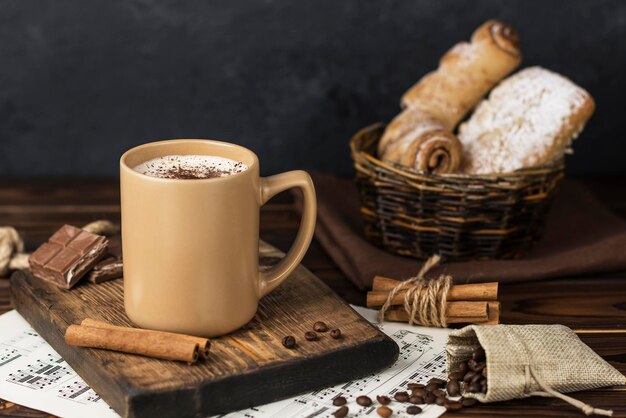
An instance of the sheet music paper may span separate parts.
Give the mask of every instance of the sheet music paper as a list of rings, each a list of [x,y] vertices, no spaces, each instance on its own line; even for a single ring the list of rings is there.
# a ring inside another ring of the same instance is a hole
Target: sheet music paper
[[[397,390],[405,390],[408,382],[426,383],[431,377],[445,378],[445,344],[449,330],[412,326],[402,323],[387,322],[381,325],[377,321],[377,311],[354,306],[356,311],[396,341],[400,348],[400,354],[396,363],[384,371],[359,379],[276,402],[227,414],[227,418],[272,418],[295,417],[303,418],[328,417],[338,408],[331,404],[335,397],[344,396],[348,399],[349,417],[378,417],[375,410],[379,406],[375,400],[376,395],[386,395],[392,397]],[[110,418],[118,416],[65,362],[29,325],[16,311],[11,311],[0,316],[0,398],[63,417],[78,417]],[[436,405],[419,405],[425,411],[420,414],[419,418],[434,418],[446,412],[444,408]],[[408,403],[392,402],[390,406],[397,417],[410,416],[405,413]],[[375,402],[369,408],[356,405],[355,398],[360,395],[369,395]]]
[[[14,309],[0,316],[0,398],[35,409],[63,417],[72,418],[114,418],[119,417],[74,371],[30,326]]]

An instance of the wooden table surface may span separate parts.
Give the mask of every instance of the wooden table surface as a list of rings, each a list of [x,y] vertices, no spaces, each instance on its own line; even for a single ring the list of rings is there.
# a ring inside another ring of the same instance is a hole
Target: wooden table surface
[[[532,283],[501,285],[502,323],[560,323],[578,330],[593,331],[580,334],[581,338],[622,373],[626,373],[626,271],[601,276],[569,278]],[[28,250],[38,245],[63,223],[82,225],[96,219],[120,220],[118,180],[82,179],[0,179],[0,225],[12,225],[23,235]],[[461,414],[485,417],[579,417],[584,415],[558,400],[542,398],[527,399],[479,406],[463,410]],[[288,249],[296,233],[299,218],[288,195],[282,194],[263,208],[261,220],[261,237],[284,251]],[[348,302],[363,305],[366,295],[353,286],[323,251],[315,241],[306,256],[303,263]],[[626,182],[619,178],[604,178],[585,181],[602,201],[616,213],[626,219]],[[616,416],[626,416],[626,387],[602,389],[576,393],[575,397],[596,407],[613,409]],[[25,417],[47,417],[47,414],[0,400],[0,416]],[[0,278],[0,313],[10,310],[9,281]]]

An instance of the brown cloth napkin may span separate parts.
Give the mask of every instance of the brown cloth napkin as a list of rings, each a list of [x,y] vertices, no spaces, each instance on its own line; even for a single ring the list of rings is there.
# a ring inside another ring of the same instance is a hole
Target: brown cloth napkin
[[[626,269],[626,222],[606,209],[585,187],[574,181],[564,179],[559,188],[549,216],[548,225],[543,237],[525,258],[513,260],[500,260],[445,263],[432,270],[433,275],[444,273],[452,275],[456,283],[496,281],[503,282],[527,281],[569,276],[586,275]],[[363,234],[358,193],[354,181],[320,173],[312,174],[317,193],[318,213],[316,237],[334,261],[351,280],[362,289],[370,287],[374,276],[379,275],[401,279],[416,275],[422,265],[422,261],[389,253],[367,241]]]

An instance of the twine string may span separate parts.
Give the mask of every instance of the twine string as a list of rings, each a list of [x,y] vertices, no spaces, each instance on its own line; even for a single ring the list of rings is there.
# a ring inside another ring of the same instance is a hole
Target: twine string
[[[608,416],[613,416],[613,412],[614,411],[596,408],[581,401],[561,393],[552,388],[538,375],[532,366],[526,366],[532,377],[543,390],[543,392],[533,392],[529,394],[533,396],[552,397],[560,399],[569,404],[581,410],[587,416],[595,415]]]
[[[405,310],[409,315],[409,325],[416,323],[427,326],[446,327],[447,323],[445,314],[447,305],[447,295],[452,283],[452,277],[448,275],[442,275],[436,279],[426,279],[425,274],[440,262],[441,258],[439,255],[432,255],[424,264],[417,275],[401,282],[390,291],[385,302],[379,312],[379,322],[384,321],[385,314],[390,307],[395,296],[400,292],[405,290],[406,292],[404,297],[403,306]]]
[[[5,227],[0,227],[0,277],[7,277],[13,271],[27,269],[29,266],[28,260],[29,254],[24,251],[24,245],[23,240],[14,227],[7,226]],[[87,224],[81,229],[95,234],[108,236],[113,235],[119,232],[120,227],[107,220],[98,220]]]

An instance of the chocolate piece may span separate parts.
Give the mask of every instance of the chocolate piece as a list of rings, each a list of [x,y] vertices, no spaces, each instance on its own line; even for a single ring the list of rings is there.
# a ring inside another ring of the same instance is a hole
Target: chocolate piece
[[[50,237],[48,241],[39,247],[29,258],[30,270],[36,277],[53,283],[64,289],[69,289],[77,283],[103,256],[107,247],[107,241],[106,237],[90,233],[69,225],[64,225]]]
[[[104,282],[110,280],[122,277],[123,275],[123,264],[122,260],[115,259],[114,257],[106,257],[95,265],[92,270],[88,273],[87,278],[90,282],[96,284]]]

